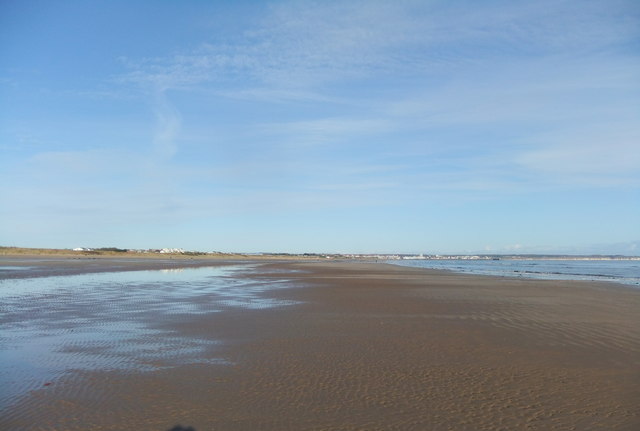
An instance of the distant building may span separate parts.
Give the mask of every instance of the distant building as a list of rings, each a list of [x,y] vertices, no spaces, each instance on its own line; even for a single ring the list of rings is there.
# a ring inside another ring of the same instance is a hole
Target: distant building
[[[184,253],[184,250],[179,248],[164,248],[160,250],[159,253],[167,254],[168,253]]]

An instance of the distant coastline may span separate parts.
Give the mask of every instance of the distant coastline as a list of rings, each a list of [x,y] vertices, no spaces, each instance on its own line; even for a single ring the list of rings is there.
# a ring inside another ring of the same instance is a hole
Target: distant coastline
[[[255,259],[283,258],[288,259],[334,259],[363,260],[367,261],[376,260],[635,260],[640,260],[640,256],[594,254],[588,255],[518,254],[427,254],[369,253],[362,254],[356,253],[291,253],[273,252],[251,253],[211,251],[194,251],[177,248],[147,249],[126,249],[114,247],[88,248],[80,247],[72,249],[34,248],[6,246],[0,246],[0,256],[49,256],[56,257],[127,257],[150,258],[217,258],[232,259],[236,258]]]

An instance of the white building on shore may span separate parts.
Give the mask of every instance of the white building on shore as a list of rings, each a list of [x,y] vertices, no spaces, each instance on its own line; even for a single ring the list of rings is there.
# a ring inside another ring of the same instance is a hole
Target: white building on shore
[[[159,253],[165,254],[170,253],[174,253],[181,254],[185,252],[183,249],[179,248],[164,248],[160,250]]]

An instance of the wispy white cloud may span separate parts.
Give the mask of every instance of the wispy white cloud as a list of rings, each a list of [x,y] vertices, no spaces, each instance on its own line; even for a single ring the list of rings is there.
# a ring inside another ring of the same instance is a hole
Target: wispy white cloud
[[[281,137],[281,142],[300,147],[322,144],[330,144],[347,141],[351,139],[374,135],[387,132],[393,129],[395,125],[383,118],[323,118],[301,121],[280,122],[257,125],[254,132],[261,135]]]
[[[157,157],[161,160],[165,160],[169,159],[175,155],[178,149],[176,143],[176,139],[181,127],[181,117],[178,111],[169,101],[164,91],[158,90],[154,94],[153,105],[154,113],[156,117],[156,124],[154,132],[153,141],[154,150]]]
[[[502,3],[480,8],[476,4],[406,1],[393,3],[378,1],[352,1],[348,2],[279,2],[272,4],[261,23],[224,43],[205,43],[190,51],[162,58],[151,58],[141,61],[125,60],[132,71],[123,79],[160,88],[189,86],[205,82],[222,82],[226,85],[234,85],[233,75],[243,75],[257,87],[312,88],[332,81],[378,74],[392,73],[425,74],[449,71],[453,65],[465,65],[512,55],[557,55],[593,52],[638,35],[637,11],[621,16],[620,10],[632,12],[634,8],[624,1],[617,8],[594,1],[582,2],[578,8],[573,2]],[[484,45],[491,45],[491,51],[484,49]]]
[[[133,157],[134,153],[116,150],[94,149],[78,151],[47,151],[37,153],[30,158],[25,166],[26,170],[25,175],[29,177],[35,176],[46,176],[50,181],[59,178],[69,179],[76,176],[84,180],[98,176],[115,176],[131,172],[136,168],[140,157]]]
[[[301,100],[326,103],[326,109],[344,104],[361,105],[358,115],[331,117],[321,114],[310,119],[253,124],[253,130],[273,136],[279,135],[284,143],[304,146],[337,139],[347,140],[393,131],[410,130],[423,133],[442,126],[465,128],[492,125],[496,127],[525,127],[553,128],[559,123],[592,121],[603,114],[610,117],[623,113],[632,105],[630,96],[622,97],[624,104],[610,98],[595,106],[585,106],[583,99],[586,93],[596,93],[604,87],[608,93],[637,91],[635,80],[639,65],[623,55],[613,61],[603,50],[639,34],[637,15],[628,3],[620,2],[613,7],[596,2],[583,2],[578,9],[573,2],[514,3],[489,5],[481,8],[464,3],[411,2],[355,2],[322,3],[298,2],[278,2],[271,5],[259,25],[220,43],[207,43],[175,55],[128,62],[130,72],[121,79],[147,89],[155,97],[158,125],[154,142],[166,154],[174,153],[180,114],[169,102],[165,92],[170,89],[211,92],[213,100],[226,97],[285,102]],[[364,90],[356,89],[350,94],[340,91],[345,82],[366,86],[369,78],[384,81],[389,90],[386,94],[368,97]],[[443,145],[436,139],[429,139],[435,145]],[[408,83],[408,88],[402,89],[402,82]]]
[[[621,185],[640,186],[640,135],[637,130],[599,130],[586,126],[582,133],[574,133],[568,136],[555,136],[542,146],[533,150],[524,152],[516,158],[516,162],[523,168],[550,176],[552,181],[557,181],[582,184],[590,186],[617,186]]]

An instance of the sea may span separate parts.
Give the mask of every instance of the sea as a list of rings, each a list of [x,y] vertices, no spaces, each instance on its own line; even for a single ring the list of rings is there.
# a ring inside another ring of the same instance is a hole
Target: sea
[[[640,260],[624,259],[589,260],[567,259],[500,259],[496,260],[486,259],[405,259],[401,260],[391,260],[387,263],[405,266],[445,270],[464,273],[505,277],[516,277],[551,280],[579,280],[609,282],[624,284],[640,288]]]

